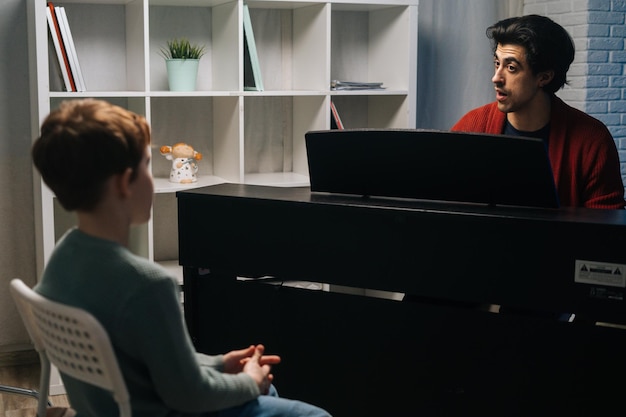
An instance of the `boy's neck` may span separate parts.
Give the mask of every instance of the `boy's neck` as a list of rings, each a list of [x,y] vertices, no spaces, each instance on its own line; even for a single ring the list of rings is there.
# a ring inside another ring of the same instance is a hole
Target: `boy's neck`
[[[129,224],[116,216],[102,216],[95,212],[78,212],[78,229],[89,235],[103,239],[113,241],[123,246],[127,247],[129,242],[130,226]]]

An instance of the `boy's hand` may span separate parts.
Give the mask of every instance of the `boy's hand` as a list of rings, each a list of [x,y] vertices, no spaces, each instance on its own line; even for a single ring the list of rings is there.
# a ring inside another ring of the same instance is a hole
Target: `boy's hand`
[[[234,350],[225,354],[224,357],[224,373],[236,373],[243,372],[245,364],[250,360],[257,350],[259,348],[261,348],[261,355],[258,361],[259,365],[274,365],[280,363],[281,359],[278,355],[263,355],[264,349],[263,345],[256,346],[252,345],[247,348],[238,350]]]
[[[244,362],[243,371],[254,379],[258,386],[261,394],[267,394],[273,379],[273,374],[270,373],[271,367],[269,363],[262,364],[264,349],[264,345],[257,345],[254,349],[253,355],[251,357],[241,360]]]

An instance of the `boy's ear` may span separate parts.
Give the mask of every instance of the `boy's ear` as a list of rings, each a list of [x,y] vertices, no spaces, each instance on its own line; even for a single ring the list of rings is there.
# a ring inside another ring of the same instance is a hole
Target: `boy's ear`
[[[132,180],[132,175],[133,171],[132,168],[128,167],[120,174],[116,175],[116,188],[119,196],[124,197],[128,197],[131,193],[130,187]]]

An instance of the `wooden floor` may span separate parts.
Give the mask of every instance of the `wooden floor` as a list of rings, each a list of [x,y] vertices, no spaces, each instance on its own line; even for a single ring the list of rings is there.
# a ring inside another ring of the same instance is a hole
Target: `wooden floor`
[[[38,357],[34,351],[15,355],[0,355],[0,384],[5,385],[39,391],[39,368]],[[37,405],[37,401],[34,397],[0,392],[0,417],[35,417]],[[59,395],[49,398],[53,405],[57,407],[65,407],[69,406],[66,395]]]

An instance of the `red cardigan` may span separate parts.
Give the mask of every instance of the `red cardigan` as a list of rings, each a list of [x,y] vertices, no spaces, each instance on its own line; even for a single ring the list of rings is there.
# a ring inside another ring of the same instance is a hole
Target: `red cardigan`
[[[549,156],[561,206],[574,206],[595,208],[624,209],[624,188],[622,180],[618,152],[613,138],[605,125],[598,120],[564,103],[560,98],[553,96],[551,112],[549,143]],[[468,112],[451,129],[456,131],[477,132],[495,134],[502,134],[505,123],[505,114],[496,108],[498,103],[494,102]]]

